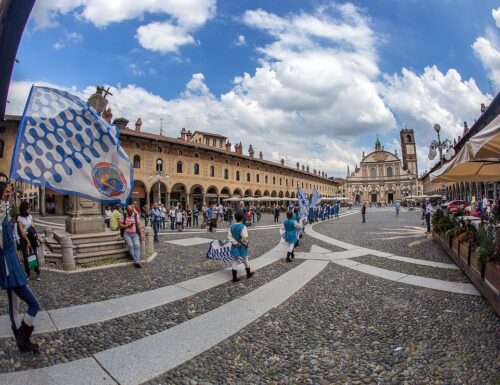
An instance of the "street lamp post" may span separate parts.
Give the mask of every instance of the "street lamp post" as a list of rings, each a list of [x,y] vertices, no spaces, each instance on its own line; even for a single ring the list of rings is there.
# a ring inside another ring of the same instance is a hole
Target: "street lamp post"
[[[455,153],[452,142],[448,138],[441,142],[440,133],[441,128],[439,124],[434,124],[434,130],[436,131],[438,139],[432,141],[429,147],[429,151],[428,158],[432,161],[436,156],[439,151],[439,155],[440,161],[442,166],[444,159],[449,160],[455,155]],[[445,154],[443,154],[443,150],[447,150]]]
[[[159,158],[157,161],[157,171],[150,175],[150,179],[153,179],[155,175],[157,177],[158,185],[158,204],[161,204],[161,182],[163,179],[168,180],[170,176],[162,171],[161,171],[160,167],[162,163],[162,162]]]

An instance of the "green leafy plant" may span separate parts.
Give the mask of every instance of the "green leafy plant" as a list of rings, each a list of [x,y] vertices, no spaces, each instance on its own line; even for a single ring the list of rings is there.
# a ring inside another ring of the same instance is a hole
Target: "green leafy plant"
[[[478,264],[482,265],[488,262],[493,259],[495,248],[494,227],[489,224],[482,222],[479,227],[477,231],[476,240],[474,247],[474,251],[477,259]]]

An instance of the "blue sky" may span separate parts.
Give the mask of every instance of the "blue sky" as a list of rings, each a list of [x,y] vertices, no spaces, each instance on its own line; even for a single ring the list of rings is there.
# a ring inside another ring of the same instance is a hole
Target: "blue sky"
[[[96,0],[38,0],[20,45],[9,98],[8,112],[20,113],[30,83],[54,85],[87,96],[95,84],[111,85],[114,92],[111,103],[115,116],[122,115],[133,122],[140,115],[147,131],[158,132],[160,118],[165,119],[167,135],[176,136],[182,127],[224,133],[233,142],[241,140],[246,148],[251,144],[269,160],[285,156],[289,165],[298,161],[343,177],[346,167],[359,162],[362,151],[370,151],[378,134],[389,151],[397,147],[398,131],[403,125],[415,129],[419,152],[420,171],[429,166],[425,151],[433,123],[440,123],[449,138],[459,135],[464,119],[471,125],[479,110],[480,103],[487,103],[491,96],[488,81],[492,79],[495,93],[500,90],[500,8],[496,1],[434,0],[393,0],[338,2],[279,0],[254,1],[176,0],[123,0],[117,10]]]

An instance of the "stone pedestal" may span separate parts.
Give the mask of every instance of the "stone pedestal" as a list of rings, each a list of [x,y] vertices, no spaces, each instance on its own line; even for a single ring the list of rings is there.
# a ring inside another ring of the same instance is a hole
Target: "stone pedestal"
[[[74,197],[70,197],[70,207],[71,207],[69,215],[65,221],[65,227],[67,233],[74,234],[83,234],[104,232],[105,230],[104,220],[100,213],[99,203],[84,198]]]

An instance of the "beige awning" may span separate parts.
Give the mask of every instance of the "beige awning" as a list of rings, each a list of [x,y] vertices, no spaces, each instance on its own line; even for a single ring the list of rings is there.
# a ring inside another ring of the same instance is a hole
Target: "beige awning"
[[[475,135],[471,137],[468,143],[470,144],[470,149],[474,158],[496,158],[500,158],[500,115],[499,115],[483,129]]]

